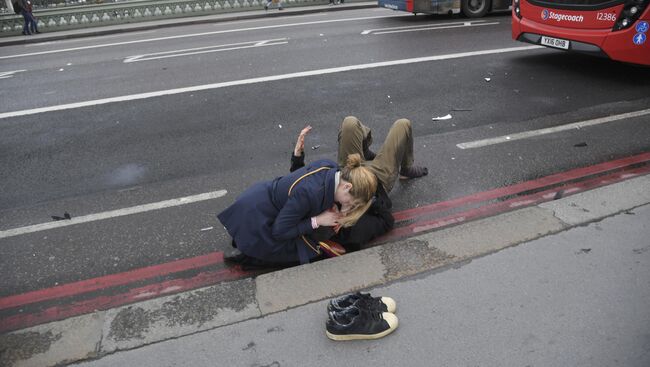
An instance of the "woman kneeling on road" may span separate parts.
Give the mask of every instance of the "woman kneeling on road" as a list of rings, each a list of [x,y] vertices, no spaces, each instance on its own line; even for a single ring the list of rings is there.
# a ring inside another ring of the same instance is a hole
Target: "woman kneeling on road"
[[[377,180],[375,175],[361,165],[361,158],[359,154],[350,154],[345,165],[339,172],[337,163],[329,160],[316,161],[289,174],[270,181],[255,184],[239,196],[233,204],[217,216],[233,239],[233,245],[238,251],[226,257],[226,261],[252,266],[273,266],[280,267],[306,263],[321,256],[321,250],[312,236],[318,227],[352,227],[368,208],[377,189]]]

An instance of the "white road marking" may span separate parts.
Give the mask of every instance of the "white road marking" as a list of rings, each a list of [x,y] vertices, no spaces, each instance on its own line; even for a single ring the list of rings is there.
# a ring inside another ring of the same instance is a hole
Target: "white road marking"
[[[160,59],[193,55],[199,54],[225,51],[260,47],[287,44],[288,42],[286,38],[278,39],[256,41],[219,45],[217,45],[195,48],[160,52],[140,55],[130,56],[125,59],[123,63],[130,63],[142,61],[147,61]]]
[[[541,46],[519,46],[517,47],[495,49],[448,54],[388,61],[354,65],[276,75],[209,84],[150,92],[114,97],[45,107],[9,112],[0,113],[0,119],[30,115],[41,113],[73,109],[101,105],[110,103],[130,101],[184,93],[223,88],[228,87],[259,83],[305,77],[338,73],[350,71],[417,63],[451,59],[531,50],[545,48]]]
[[[138,35],[156,33],[156,30],[149,30],[151,31],[128,32],[110,35],[97,36],[93,37],[86,37],[70,39],[51,41],[30,44],[26,44],[23,46],[27,48],[31,47],[32,48],[41,46],[62,44],[73,43],[77,43],[90,41],[98,39],[116,38],[123,37],[127,37],[131,38],[134,36]]]
[[[371,34],[377,35],[388,34],[408,32],[423,31],[431,30],[448,29],[457,28],[470,27],[483,26],[492,25],[496,25],[501,24],[498,22],[489,22],[491,23],[469,24],[470,25],[465,24],[449,26],[435,27],[429,27],[414,29],[397,30],[389,31],[375,32]]]
[[[646,115],[650,115],[650,109],[636,111],[617,115],[615,115],[567,124],[554,127],[528,131],[491,138],[457,144],[457,147],[461,149],[468,149],[477,148],[524,139],[537,136],[575,129],[627,119]]]
[[[379,32],[401,31],[418,30],[425,29],[442,28],[446,26],[469,26],[478,24],[486,22],[485,20],[476,20],[478,21],[460,22],[455,22],[432,24],[423,25],[407,26],[395,27],[365,30],[360,33],[363,35]]]
[[[77,217],[67,220],[61,220],[0,231],[0,239],[10,237],[68,226],[119,217],[177,206],[223,197],[227,194],[227,190],[220,190],[211,192],[147,204],[104,212]]]
[[[252,27],[237,29],[204,32],[191,34],[162,37],[147,39],[120,42],[92,45],[54,50],[40,51],[28,53],[0,56],[0,60],[14,58],[50,54],[67,52],[126,45],[161,41],[175,39],[195,37],[248,31],[300,26],[329,23],[354,21],[374,19],[402,17],[411,15],[392,15],[390,16],[379,16],[363,17],[339,19],[316,21],[264,26]]]
[[[4,79],[13,77],[16,73],[24,72],[27,70],[16,70],[12,71],[0,72],[0,79]]]

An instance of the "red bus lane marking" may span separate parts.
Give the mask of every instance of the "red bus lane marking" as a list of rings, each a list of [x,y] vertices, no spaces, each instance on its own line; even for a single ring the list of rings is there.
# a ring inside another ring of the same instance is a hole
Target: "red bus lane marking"
[[[25,328],[36,325],[102,310],[113,308],[157,297],[189,290],[225,281],[239,279],[247,276],[252,273],[241,270],[238,266],[225,269],[201,273],[191,278],[185,279],[175,279],[132,289],[127,292],[114,295],[97,297],[93,299],[77,302],[66,305],[50,307],[42,311],[28,314],[19,314],[2,319],[0,323],[0,333]]]
[[[650,165],[638,168],[619,172],[579,182],[532,194],[507,200],[502,202],[486,205],[456,214],[433,220],[423,221],[416,222],[407,226],[396,228],[385,235],[374,240],[373,243],[378,244],[386,242],[405,238],[413,235],[419,233],[449,226],[475,219],[487,217],[513,210],[519,208],[542,203],[553,200],[557,194],[561,192],[563,196],[569,196],[576,193],[650,173]]]
[[[146,267],[124,272],[85,280],[11,296],[0,298],[0,310],[16,307],[38,302],[76,295],[115,286],[123,285],[150,278],[176,273],[187,270],[195,269],[224,262],[223,261],[223,252],[212,252],[204,255]]]
[[[644,163],[650,161],[650,153],[643,153],[638,155],[621,159],[572,170],[513,185],[499,188],[445,201],[416,208],[409,209],[399,212],[393,214],[396,222],[403,221],[416,218],[416,217],[471,204],[499,198],[562,183],[568,181],[579,179],[591,175],[601,174],[610,171],[624,168],[636,164]]]

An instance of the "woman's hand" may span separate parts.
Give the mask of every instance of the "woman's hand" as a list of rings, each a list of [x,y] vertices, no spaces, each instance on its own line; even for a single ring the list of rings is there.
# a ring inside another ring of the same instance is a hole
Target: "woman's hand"
[[[328,209],[324,211],[315,217],[316,221],[319,226],[327,226],[332,227],[338,225],[338,221],[342,216],[342,214],[338,212],[338,208],[334,205],[333,208]]]
[[[306,135],[311,131],[312,127],[308,124],[306,127],[302,129],[298,137],[294,150],[294,156],[298,157],[301,156],[304,150],[304,140]]]

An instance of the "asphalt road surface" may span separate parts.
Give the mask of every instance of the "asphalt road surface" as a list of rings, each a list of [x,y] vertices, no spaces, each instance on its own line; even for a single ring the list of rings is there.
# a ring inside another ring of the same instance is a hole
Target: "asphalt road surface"
[[[430,176],[398,184],[391,194],[397,211],[640,153],[650,151],[650,69],[518,43],[510,39],[510,15],[493,15],[477,20],[444,16],[414,16],[378,8],[235,22],[198,25],[0,48],[0,72],[10,72],[0,82],[0,232],[12,234],[0,237],[0,297],[228,249],[229,239],[214,217],[250,184],[285,174],[296,135],[306,123],[315,128],[306,141],[308,159],[335,158],[337,126],[345,116],[354,115],[373,128],[376,151],[393,121],[406,116],[414,123],[416,162],[429,167]],[[602,118],[614,115],[601,124],[463,149],[458,144]],[[35,231],[31,226],[53,222],[52,216],[75,218],[109,212],[116,215],[82,224]],[[212,192],[212,199],[154,210],[143,206]],[[145,208],[139,214],[125,215],[125,208]],[[450,114],[452,119],[432,120]]]

